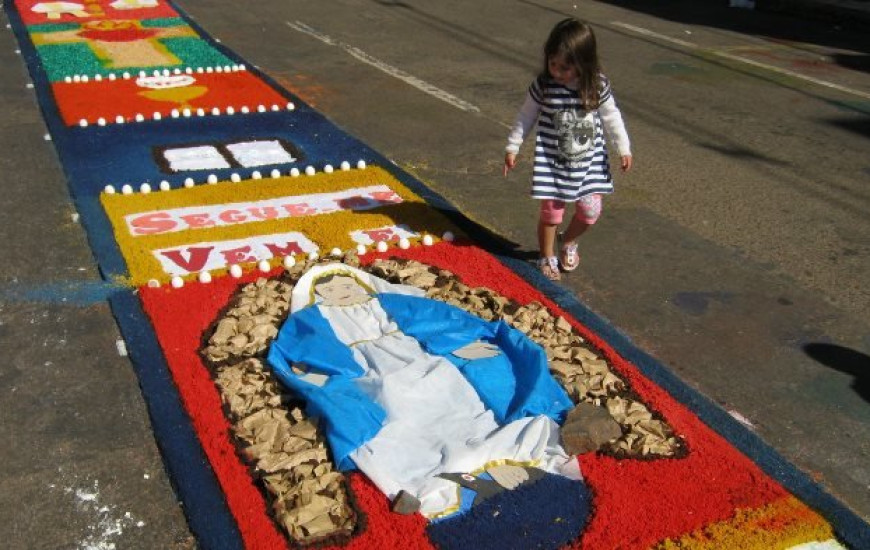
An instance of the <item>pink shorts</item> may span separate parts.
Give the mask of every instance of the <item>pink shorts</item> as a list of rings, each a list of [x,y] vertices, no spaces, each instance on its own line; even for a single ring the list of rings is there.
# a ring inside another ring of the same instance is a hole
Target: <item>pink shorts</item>
[[[584,196],[575,203],[575,207],[574,218],[579,220],[588,225],[594,224],[600,216],[602,207],[602,198],[601,194],[596,193]],[[553,200],[541,200],[540,215],[540,220],[544,223],[550,225],[558,225],[562,222],[566,205],[565,201]]]

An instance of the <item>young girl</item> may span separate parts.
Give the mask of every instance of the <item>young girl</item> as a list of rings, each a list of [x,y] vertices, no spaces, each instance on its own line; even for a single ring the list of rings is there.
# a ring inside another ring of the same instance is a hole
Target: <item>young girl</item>
[[[560,280],[559,266],[565,271],[573,271],[579,264],[576,239],[598,220],[601,211],[602,195],[614,191],[604,139],[605,134],[621,158],[621,170],[628,171],[632,165],[629,139],[620,113],[613,97],[608,79],[600,71],[595,36],[588,24],[569,18],[558,23],[551,32],[544,47],[544,70],[530,85],[527,96],[509,136],[506,149],[504,175],[516,166],[516,156],[525,137],[534,123],[538,123],[532,181],[532,197],[541,201],[538,234],[540,253],[539,265],[543,275],[552,280]],[[557,227],[561,224],[567,201],[575,203],[574,215],[562,237],[558,258],[556,254]]]

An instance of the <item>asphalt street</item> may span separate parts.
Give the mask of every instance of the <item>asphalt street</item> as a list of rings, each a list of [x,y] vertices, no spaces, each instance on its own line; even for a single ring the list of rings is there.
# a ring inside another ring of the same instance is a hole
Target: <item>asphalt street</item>
[[[808,20],[692,2],[591,1],[445,2],[354,0],[319,2],[264,0],[244,5],[226,0],[184,0],[178,4],[208,32],[347,130],[441,193],[471,218],[509,241],[520,258],[535,259],[536,203],[527,197],[531,147],[523,147],[518,168],[507,178],[501,176],[505,138],[528,85],[542,63],[540,49],[551,25],[568,14],[584,18],[596,28],[603,62],[632,139],[635,169],[616,176],[616,193],[607,199],[601,221],[581,239],[582,267],[562,280],[583,302],[694,387],[717,402],[865,519],[870,520],[870,150],[870,35]],[[0,95],[4,109],[0,156],[4,177],[0,233],[0,341],[7,359],[0,368],[0,434],[7,443],[0,452],[0,535],[10,548],[81,548],[85,543],[110,542],[121,548],[184,548],[194,546],[162,466],[139,389],[104,297],[112,287],[100,279],[72,204],[11,33],[0,33]]]

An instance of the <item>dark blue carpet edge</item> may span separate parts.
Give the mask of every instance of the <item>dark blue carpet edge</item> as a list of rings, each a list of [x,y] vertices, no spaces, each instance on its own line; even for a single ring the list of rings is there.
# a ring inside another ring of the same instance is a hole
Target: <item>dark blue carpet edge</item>
[[[131,289],[115,293],[109,297],[109,305],[123,337],[147,407],[150,422],[173,489],[181,502],[188,525],[198,542],[199,547],[205,550],[238,550],[244,547],[240,532],[183,405],[155,335],[137,297]],[[7,1],[4,8],[34,87],[40,109],[51,136],[73,200],[103,278],[109,281],[115,276],[126,274],[126,265],[115,242],[110,224],[96,198],[76,197],[61,153],[66,139],[71,138],[69,131],[62,122],[40,61],[24,24],[12,3]]]
[[[153,330],[148,322],[138,297],[131,290],[115,293],[109,300],[126,343],[129,355],[147,403],[151,422],[157,435],[156,439],[175,490],[180,497],[191,530],[195,535],[199,547],[208,550],[237,550],[245,547],[236,521],[229,510],[224,494],[205,454],[189,417],[183,407],[181,399]]]

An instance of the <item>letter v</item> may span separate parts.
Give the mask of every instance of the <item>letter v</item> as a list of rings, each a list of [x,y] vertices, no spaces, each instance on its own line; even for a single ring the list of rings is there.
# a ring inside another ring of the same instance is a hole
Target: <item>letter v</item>
[[[210,253],[214,248],[212,245],[207,247],[189,247],[185,249],[165,250],[159,253],[164,256],[186,271],[191,273],[200,271],[205,265],[210,255]],[[189,257],[185,258],[183,253],[186,249]]]

